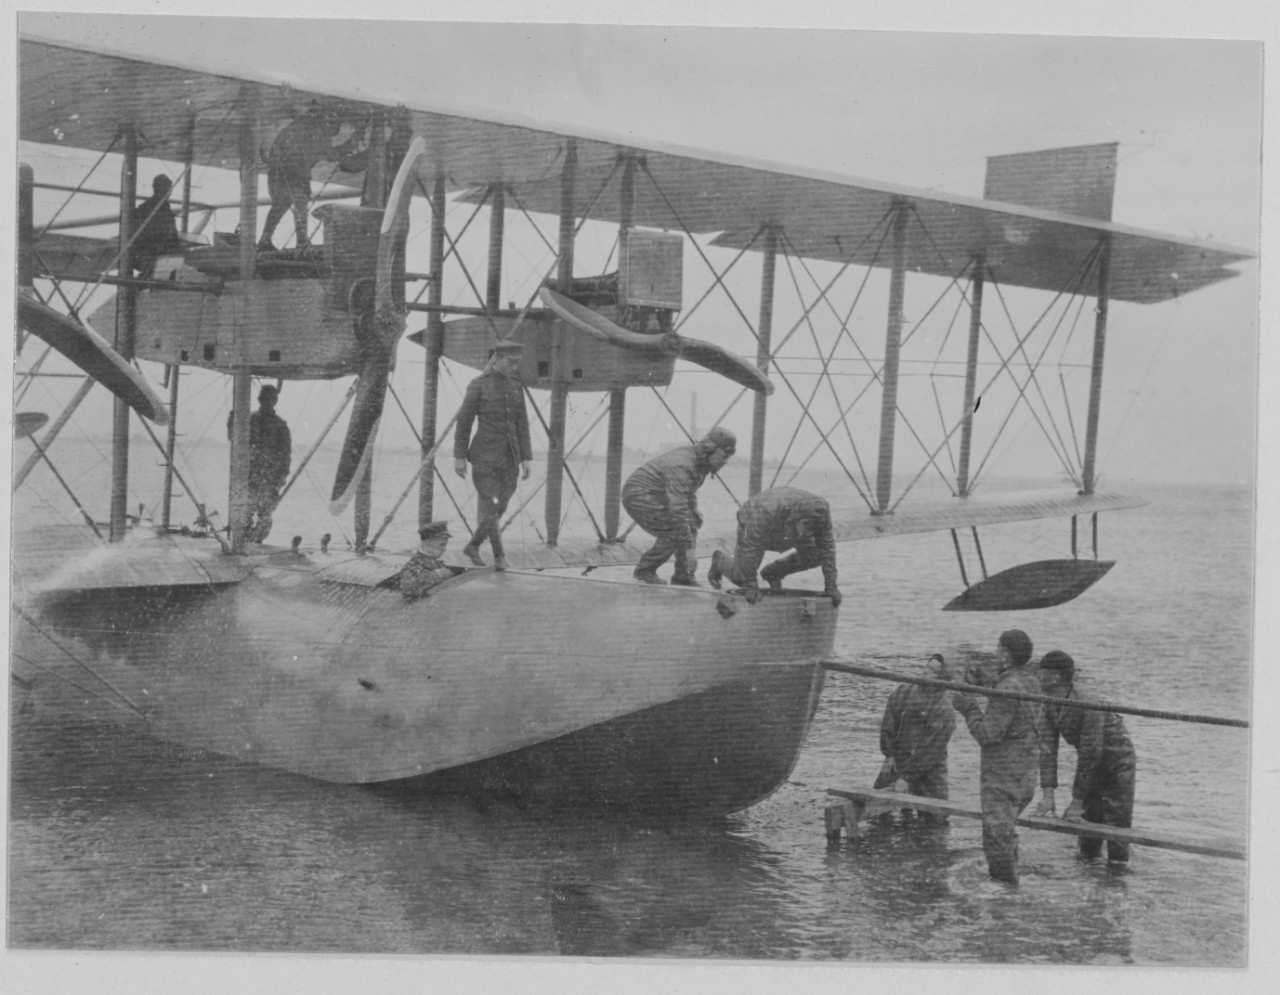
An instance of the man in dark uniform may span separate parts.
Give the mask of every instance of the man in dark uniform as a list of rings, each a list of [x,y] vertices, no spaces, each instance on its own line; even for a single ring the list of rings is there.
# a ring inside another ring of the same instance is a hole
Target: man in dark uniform
[[[288,479],[291,461],[291,434],[286,421],[274,413],[279,391],[270,384],[262,386],[258,397],[259,409],[250,416],[249,521],[246,531],[246,539],[251,542],[263,542],[271,530],[273,512],[280,498],[280,490]],[[228,439],[232,436],[234,413],[230,413],[227,425]]]
[[[1040,752],[1040,782],[1044,795],[1034,815],[1054,815],[1056,808],[1057,767],[1059,736],[1078,751],[1071,801],[1061,816],[1067,821],[1085,821],[1126,828],[1131,827],[1135,785],[1136,755],[1120,714],[1055,705],[1046,705],[1041,729]],[[1087,701],[1074,687],[1074,661],[1067,653],[1055,650],[1045,655],[1040,664],[1040,687],[1045,695]],[[1128,843],[1107,840],[1108,861],[1126,863],[1130,856]],[[1102,839],[1079,837],[1080,854],[1091,859],[1101,853]]]
[[[943,800],[949,799],[947,762],[949,741],[955,728],[956,719],[945,689],[902,683],[889,696],[882,719],[880,731],[880,748],[892,769],[892,782],[903,780],[909,793]],[[950,681],[951,675],[943,656],[935,653],[926,661],[923,676],[936,680]],[[947,822],[947,816],[921,813],[928,821]]]
[[[447,521],[432,521],[419,530],[420,546],[398,576],[398,587],[405,601],[417,600],[427,595],[431,588],[461,572],[461,568],[454,568],[445,564],[442,558],[450,536]]]
[[[357,156],[358,152],[350,141],[341,147],[333,147],[333,138],[342,128],[342,118],[314,103],[305,113],[284,127],[276,136],[267,157],[268,169],[268,190],[272,201],[257,247],[260,251],[273,250],[272,236],[279,222],[291,207],[294,215],[297,249],[309,246],[308,227],[308,211],[311,194],[311,174],[315,166],[322,161],[343,163],[348,156]]]
[[[522,345],[505,341],[497,344],[483,373],[468,384],[457,419],[454,442],[455,472],[465,479],[467,461],[473,465],[473,480],[477,493],[477,528],[462,552],[476,565],[485,565],[479,554],[479,546],[487,537],[491,543],[496,571],[506,570],[506,565],[499,521],[517,487],[517,479],[528,479],[532,457],[530,435],[522,383],[519,374]],[[476,425],[475,437],[471,436],[473,421]]]
[[[153,276],[158,259],[165,255],[176,255],[182,252],[183,244],[178,233],[177,222],[169,203],[172,182],[165,174],[159,174],[153,178],[153,194],[134,209],[132,222],[133,226],[133,265],[143,279],[148,279]]]
[[[761,491],[742,503],[737,513],[738,527],[736,548],[733,554],[714,551],[707,579],[717,590],[723,577],[745,589],[747,601],[754,604],[760,595],[756,573],[765,550],[779,552],[794,551],[768,565],[759,572],[773,590],[781,590],[783,578],[791,574],[820,566],[823,572],[826,594],[831,597],[834,606],[839,607],[842,597],[837,585],[836,551],[828,502],[819,496],[797,488],[784,487]]]
[[[980,790],[983,819],[983,845],[991,878],[1016,885],[1018,881],[1016,817],[1034,799],[1038,753],[1037,729],[1041,707],[1033,702],[991,697],[984,712],[971,694],[957,693],[953,699],[953,707],[963,715],[971,733],[981,746]],[[1033,649],[1031,640],[1022,630],[1012,629],[1001,634],[997,648],[997,674],[993,689],[1040,694],[1037,682],[1027,668]]]
[[[624,484],[621,496],[622,505],[639,526],[655,538],[654,544],[641,558],[634,571],[635,578],[645,583],[664,584],[655,571],[675,554],[675,566],[671,584],[697,587],[695,576],[697,563],[693,553],[702,518],[698,508],[696,493],[708,475],[719,471],[736,451],[736,436],[726,428],[716,426],[698,443],[663,453],[634,471]]]

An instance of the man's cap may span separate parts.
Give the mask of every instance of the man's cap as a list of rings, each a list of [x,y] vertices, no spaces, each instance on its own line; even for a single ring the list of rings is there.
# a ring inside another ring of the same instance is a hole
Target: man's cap
[[[163,190],[167,191],[172,189],[173,184],[169,177],[165,174],[161,173],[156,175],[153,179],[152,185],[154,191],[158,191]]]
[[[269,384],[262,386],[258,395],[259,402],[268,399],[274,402],[278,397],[278,388]]]
[[[493,348],[494,357],[511,356],[518,357],[522,355],[523,347],[522,343],[506,340],[502,340],[495,344]]]
[[[1045,654],[1039,665],[1041,670],[1053,670],[1063,672],[1069,677],[1073,675],[1075,667],[1073,658],[1063,651],[1054,650]]]
[[[721,426],[715,426],[704,437],[703,441],[714,447],[725,451],[731,455],[736,451],[736,436],[729,430]]]
[[[936,660],[938,664],[938,675],[940,679],[947,680],[951,680],[951,669],[942,654],[938,653],[934,653],[928,658],[927,663],[931,663]]]
[[[451,534],[446,520],[437,520],[429,523],[418,531],[422,541],[439,538],[448,538]]]
[[[1032,641],[1024,631],[1016,629],[1011,629],[1002,633],[999,639],[999,644],[1003,646],[1009,651],[1013,664],[1020,667],[1025,665],[1030,660],[1033,650]]]

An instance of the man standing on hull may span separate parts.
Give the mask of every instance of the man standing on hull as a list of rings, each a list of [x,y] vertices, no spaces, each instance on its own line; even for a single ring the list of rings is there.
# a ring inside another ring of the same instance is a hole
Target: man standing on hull
[[[693,552],[702,517],[698,509],[696,493],[708,475],[719,471],[736,451],[736,437],[727,429],[717,426],[696,444],[679,448],[660,455],[634,471],[624,484],[621,496],[622,505],[639,526],[655,538],[654,544],[641,558],[634,571],[635,579],[652,584],[664,584],[655,571],[675,554],[675,564],[672,585],[698,586],[695,578],[697,562]]]
[[[736,549],[733,555],[715,551],[707,579],[718,590],[723,577],[745,589],[747,602],[755,604],[759,596],[757,572],[765,550],[792,553],[771,563],[758,572],[774,591],[781,590],[783,577],[816,567],[822,568],[826,594],[832,598],[833,607],[839,607],[842,597],[837,585],[836,551],[828,502],[819,496],[797,488],[783,487],[761,491],[742,503],[737,513],[738,527]]]
[[[1001,697],[991,697],[984,712],[972,694],[955,694],[952,705],[961,714],[981,748],[980,789],[983,820],[983,845],[991,878],[1013,884],[1018,884],[1018,843],[1015,819],[1034,798],[1037,775],[1039,704]],[[998,673],[993,688],[997,690],[1039,694],[1041,689],[1027,668],[1034,646],[1023,630],[1011,629],[1001,634],[997,648]]]
[[[275,413],[279,391],[274,385],[262,385],[258,396],[259,409],[250,415],[249,438],[250,453],[248,482],[249,486],[249,516],[245,533],[247,541],[257,543],[265,541],[273,525],[272,515],[280,500],[280,491],[288,479],[291,462],[291,433],[286,421]],[[234,412],[228,414],[227,429],[228,440],[232,439]]]
[[[1047,705],[1041,731],[1040,754],[1040,782],[1044,795],[1035,815],[1053,815],[1056,809],[1057,766],[1059,737],[1078,750],[1071,802],[1061,816],[1068,821],[1084,821],[1126,828],[1132,825],[1136,756],[1120,714],[1055,705]],[[1086,701],[1074,687],[1074,661],[1067,653],[1056,650],[1046,654],[1040,662],[1040,687],[1045,695]],[[1123,863],[1129,860],[1129,844],[1117,841],[1107,841],[1108,861]],[[1090,859],[1100,855],[1103,841],[1097,838],[1079,837],[1080,854]]]
[[[492,545],[495,570],[505,571],[506,564],[500,529],[501,517],[516,489],[518,479],[528,479],[532,457],[530,435],[522,383],[518,378],[522,348],[519,343],[504,341],[494,346],[493,355],[483,373],[468,384],[456,424],[454,444],[455,473],[465,479],[468,460],[473,466],[473,480],[477,493],[477,528],[462,552],[477,566],[485,566],[478,547],[487,537]],[[474,439],[471,433],[474,422],[476,426]]]

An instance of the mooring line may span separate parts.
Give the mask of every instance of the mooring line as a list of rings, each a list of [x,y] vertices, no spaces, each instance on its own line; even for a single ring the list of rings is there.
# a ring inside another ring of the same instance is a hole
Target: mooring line
[[[1083,709],[1238,728],[1250,728],[1247,721],[1194,714],[1099,703],[1024,692],[1002,690],[964,683],[901,675],[891,671],[849,664],[837,659],[825,659],[820,662],[826,670],[956,691],[990,697],[999,697]]]

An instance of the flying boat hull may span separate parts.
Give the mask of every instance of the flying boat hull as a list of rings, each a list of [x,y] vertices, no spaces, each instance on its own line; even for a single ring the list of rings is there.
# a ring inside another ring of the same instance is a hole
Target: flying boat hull
[[[356,583],[337,557],[280,553],[230,557],[214,552],[222,573],[201,568],[184,584],[176,564],[163,583],[102,586],[103,562],[81,576],[61,574],[55,588],[31,592],[19,628],[17,655],[32,693],[60,707],[130,722],[155,737],[332,782],[394,785],[397,790],[440,789],[497,792],[538,800],[598,803],[658,814],[717,815],[747,807],[781,785],[795,764],[822,687],[820,659],[831,651],[836,617],[828,599],[798,593],[764,599],[757,605],[717,592],[522,571],[469,570],[412,603],[377,581],[378,570]],[[211,544],[174,538],[143,541],[149,545]],[[100,559],[130,548],[102,548]]]

